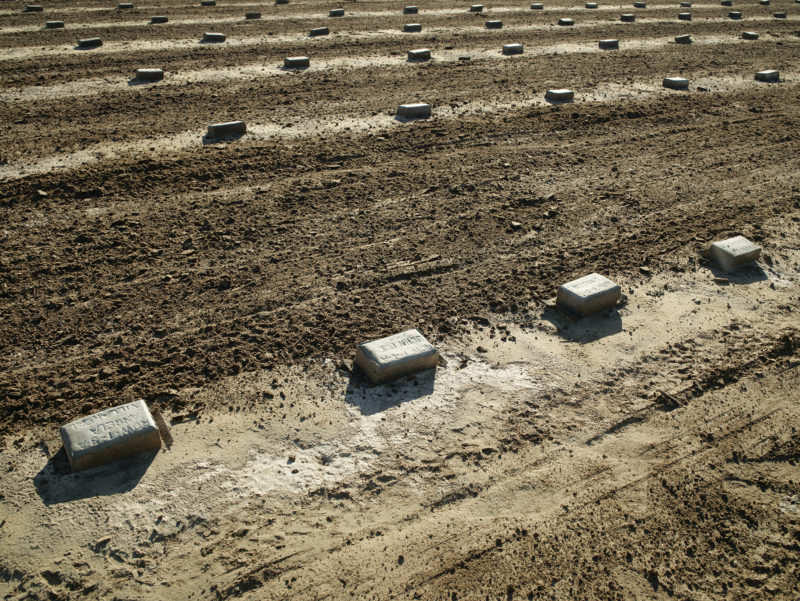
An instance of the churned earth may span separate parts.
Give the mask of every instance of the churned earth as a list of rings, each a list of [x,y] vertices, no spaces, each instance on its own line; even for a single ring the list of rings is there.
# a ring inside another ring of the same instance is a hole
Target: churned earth
[[[731,9],[711,3],[648,2],[646,8],[555,0],[540,11],[509,2],[470,15],[467,3],[424,0],[417,15],[403,15],[400,2],[344,2],[345,18],[326,16],[339,3],[157,3],[120,11],[110,2],[57,0],[30,14],[15,0],[0,7],[0,590],[6,599],[686,599],[797,599],[800,595],[800,356],[800,43],[797,4],[737,0]],[[71,475],[57,429],[67,421],[141,397],[163,417],[170,434],[159,453]],[[410,328],[418,328],[443,354],[438,370],[373,387],[353,365],[355,344]],[[558,285],[596,270],[621,284],[624,295],[616,310],[577,322],[561,314],[552,304]],[[703,258],[710,242],[742,234],[764,248],[759,262],[724,274]],[[208,123],[245,119],[248,133],[222,143],[204,136]],[[431,102],[432,119],[404,122],[395,117],[397,104]],[[148,85],[132,79],[135,68],[164,68],[164,81]],[[573,103],[546,103],[547,88],[573,88]],[[282,70],[284,56],[310,56],[309,70]],[[689,91],[666,90],[660,82],[671,75],[690,79]],[[431,62],[407,62],[406,52],[430,47]],[[97,50],[75,50],[78,37],[102,37]],[[203,31],[227,33],[223,44],[199,44]],[[764,69],[780,69],[780,83],[754,81]],[[598,39],[619,38],[621,50],[599,51]],[[506,43],[524,43],[524,55],[502,56]],[[330,26],[331,36],[309,38],[310,28]],[[423,24],[422,33],[401,33],[408,21]],[[64,20],[65,29],[43,30],[47,20]],[[164,14],[171,22],[149,26],[149,17]],[[503,30],[485,29],[491,18],[503,19]],[[689,33],[693,44],[674,44],[674,36]],[[575,27],[558,27],[559,17],[574,18]]]

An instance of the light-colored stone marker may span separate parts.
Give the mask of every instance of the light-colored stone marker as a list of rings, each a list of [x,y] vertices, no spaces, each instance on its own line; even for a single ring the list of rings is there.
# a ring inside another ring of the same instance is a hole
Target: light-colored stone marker
[[[685,35],[676,36],[674,40],[676,44],[690,44],[692,43],[692,39],[690,34],[683,34]]]
[[[213,138],[220,138],[230,136],[239,136],[246,133],[246,125],[244,121],[231,121],[233,122],[228,122],[212,124],[207,127],[207,136]]]
[[[570,102],[574,100],[574,91],[567,89],[546,89],[545,99],[551,101],[566,102]]]
[[[44,24],[46,29],[51,29],[64,28],[65,26],[64,22],[62,21],[48,21]]]
[[[43,6],[39,5],[26,5],[24,12],[43,12]]]
[[[557,297],[557,304],[568,312],[579,317],[586,317],[601,311],[613,308],[621,295],[621,287],[609,279],[597,273],[593,273],[559,286]]]
[[[482,12],[484,7],[482,6],[484,5],[471,5],[469,9],[469,12],[473,12],[477,13]]]
[[[398,116],[406,118],[429,118],[432,113],[431,105],[426,103],[418,103],[412,104],[399,105],[397,111]]]
[[[206,42],[219,43],[226,41],[226,35],[222,33],[212,32],[205,32],[202,37],[202,41]]]
[[[262,18],[262,13],[258,12],[249,12],[245,13],[245,19],[248,20],[257,20]]]
[[[730,271],[741,264],[754,261],[760,257],[762,248],[742,236],[736,236],[729,239],[712,243],[708,253],[708,258],[712,260],[716,265],[725,271]]]
[[[585,8],[588,9],[597,9],[598,7],[598,3],[594,2],[589,2],[585,3]]]
[[[202,0],[201,2],[201,6],[208,7],[216,6],[216,0]]]
[[[742,17],[742,13],[738,11],[730,11],[728,15],[730,19],[735,20],[740,20]]]
[[[574,20],[570,18],[559,18],[558,23],[559,26],[570,26],[574,25]]]
[[[619,40],[615,39],[608,39],[604,40],[599,40],[599,48],[607,50],[612,49],[619,49]]]
[[[424,370],[436,368],[439,360],[439,352],[415,328],[398,334],[380,339],[359,344],[356,353],[356,363],[370,379],[374,384],[381,384]]]
[[[131,3],[118,3],[118,9],[133,9],[135,4]]]
[[[311,30],[310,31],[309,36],[314,37],[328,35],[330,32],[328,27],[321,27],[319,28],[315,28]]]
[[[144,400],[137,401],[105,410],[71,422],[61,427],[60,431],[65,450],[73,472],[79,471],[106,464],[147,451],[158,450],[161,445],[160,434]]]
[[[488,29],[501,29],[503,25],[502,21],[500,20],[489,20],[485,22],[485,27]]]
[[[150,20],[151,25],[152,24],[160,24],[167,23],[169,20],[167,16],[152,16]]]
[[[310,67],[310,61],[308,57],[302,56],[296,57],[288,57],[284,58],[284,68],[291,69],[302,69]]]
[[[417,49],[408,51],[408,61],[427,61],[431,59],[431,53],[430,49]]]
[[[742,39],[749,40],[755,40],[759,39],[759,34],[755,32],[746,31],[742,33]]]
[[[634,8],[641,9],[645,9],[646,7],[646,2],[634,2],[633,4]]]
[[[418,14],[419,10],[418,11],[418,6],[405,6],[403,9],[403,14]]]
[[[755,78],[757,81],[766,82],[779,82],[779,70],[764,70],[756,73]]]
[[[164,74],[162,69],[152,68],[146,68],[142,69],[135,69],[135,78],[139,80],[146,81],[158,81],[163,80]]]
[[[692,20],[692,16],[691,13],[687,13],[685,12],[683,13],[678,13],[678,18],[679,20],[690,21]]]
[[[519,43],[515,43],[511,44],[507,44],[503,45],[502,50],[502,55],[518,55],[524,53],[524,49],[523,44]]]
[[[340,17],[344,16],[344,9],[342,8],[337,8],[333,9],[329,9],[329,17]]]
[[[92,48],[102,46],[102,40],[98,36],[94,38],[87,38],[78,40],[78,47],[83,48]]]
[[[635,14],[622,14],[620,18],[621,22],[635,22]]]
[[[787,17],[786,12],[777,12],[772,16],[776,19],[786,19]]]
[[[533,10],[542,10],[545,8],[544,7],[543,3],[533,3],[530,5],[530,9]]]
[[[411,24],[405,24],[403,28],[404,33],[405,32],[421,32],[422,28],[421,24],[413,23]]]
[[[689,84],[689,80],[684,78],[676,77],[668,77],[664,78],[662,83],[663,87],[672,89],[681,90],[688,89]]]

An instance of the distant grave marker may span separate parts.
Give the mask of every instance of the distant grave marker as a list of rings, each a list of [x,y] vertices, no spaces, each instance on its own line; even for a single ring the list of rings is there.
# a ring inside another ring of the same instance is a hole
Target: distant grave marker
[[[226,35],[222,33],[214,32],[204,32],[202,38],[202,42],[215,43],[221,43],[226,41]]]
[[[689,84],[689,80],[684,78],[676,77],[668,77],[664,78],[662,83],[663,87],[671,89],[682,90],[688,89]]]
[[[152,24],[160,24],[167,23],[169,20],[167,16],[152,16],[150,20],[151,25]]]
[[[296,57],[288,57],[284,58],[284,68],[291,69],[304,69],[310,67],[310,58],[303,56],[298,56]]]
[[[762,248],[742,236],[737,236],[721,241],[712,243],[707,256],[719,267],[725,271],[730,271],[741,264],[754,261],[760,257]]]
[[[759,39],[759,34],[755,32],[747,31],[746,31],[742,33],[742,39],[749,40],[755,40]]]
[[[421,24],[416,23],[413,23],[409,24],[405,24],[403,28],[404,33],[405,32],[421,32],[422,28]]]
[[[424,103],[417,103],[415,104],[409,104],[399,105],[397,111],[398,116],[411,119],[418,118],[429,118],[432,113],[431,105]]]
[[[619,49],[619,40],[615,39],[608,39],[604,40],[599,40],[599,48],[604,50]]]
[[[545,8],[544,7],[543,3],[533,3],[530,5],[530,9],[533,10],[542,10]]]
[[[118,3],[118,7],[117,8],[122,10],[127,9],[133,9],[135,4],[131,3]]]
[[[93,48],[102,46],[102,40],[98,36],[94,38],[87,38],[78,40],[78,48]]]
[[[721,3],[721,6],[731,7],[732,5],[732,0],[721,0],[720,5]]]
[[[403,14],[418,14],[419,11],[418,6],[405,6],[403,9]]]
[[[585,8],[588,9],[597,9],[598,7],[598,3],[594,2],[586,2],[585,4]]]
[[[691,13],[688,13],[684,12],[682,13],[678,13],[678,18],[679,20],[690,21],[692,20],[692,16]]]
[[[501,29],[503,25],[502,21],[500,20],[489,20],[485,22],[485,27],[488,29]]]
[[[733,20],[740,20],[742,17],[742,13],[738,11],[732,11],[728,13],[729,18]]]
[[[550,101],[559,102],[572,102],[574,99],[574,91],[567,89],[547,89],[545,95],[545,99]]]
[[[211,7],[216,6],[216,0],[201,0],[201,6],[206,7]]]
[[[609,279],[597,273],[593,273],[559,286],[557,297],[557,305],[569,313],[578,317],[587,317],[601,311],[613,308],[621,295],[621,287]]]
[[[153,82],[162,80],[164,76],[163,70],[155,68],[146,68],[142,69],[135,69],[135,78],[142,81],[148,81]]]
[[[483,5],[471,5],[469,9],[469,12],[479,13],[483,11]]]
[[[310,31],[309,36],[314,37],[328,35],[330,32],[328,27],[321,27],[319,28],[315,28],[311,30]]]
[[[766,70],[764,71],[760,71],[756,73],[755,78],[757,81],[766,82],[779,82],[779,70]]]
[[[45,28],[48,29],[53,29],[64,28],[65,26],[64,22],[62,21],[47,21],[45,24]]]
[[[244,121],[233,121],[231,122],[227,122],[212,124],[207,126],[207,136],[211,138],[217,139],[240,136],[246,134],[246,125]]]
[[[248,20],[257,20],[262,18],[262,13],[258,12],[249,12],[245,13],[245,19]]]
[[[570,18],[559,18],[558,23],[559,26],[573,26],[574,24],[574,20]]]
[[[26,5],[24,12],[30,13],[31,12],[43,12],[43,6],[39,5]]]
[[[634,2],[633,5],[634,8],[641,9],[645,9],[646,7],[646,2]]]
[[[681,2],[680,5],[681,8],[691,8],[692,4],[691,2]]]
[[[777,12],[773,14],[773,17],[776,19],[785,19],[788,17],[787,16],[786,12]]]
[[[342,8],[335,8],[329,10],[329,17],[343,17],[345,13],[344,9]]]
[[[635,14],[631,14],[629,13],[627,14],[622,14],[620,18],[621,22],[635,22]]]
[[[516,55],[523,54],[524,50],[523,44],[519,43],[513,43],[511,44],[507,44],[503,45],[502,50],[502,54],[507,55]]]
[[[415,328],[398,334],[380,339],[359,344],[356,353],[356,362],[373,383],[381,384],[424,370],[436,368],[439,360],[439,352]]]
[[[685,35],[676,36],[674,40],[676,44],[691,44],[692,40],[691,35],[687,34],[683,34]]]
[[[417,49],[408,51],[408,61],[427,61],[431,59],[431,53],[430,49]]]

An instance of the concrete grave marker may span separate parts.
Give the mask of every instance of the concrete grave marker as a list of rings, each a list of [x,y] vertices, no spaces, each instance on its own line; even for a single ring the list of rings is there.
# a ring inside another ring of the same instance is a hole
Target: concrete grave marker
[[[712,243],[708,253],[708,258],[712,260],[716,265],[725,271],[730,271],[741,264],[754,261],[760,257],[762,248],[742,236],[736,236],[725,240]]]
[[[427,61],[431,59],[431,53],[430,49],[416,49],[408,52],[408,61]]]
[[[755,40],[759,39],[759,34],[755,32],[746,31],[742,33],[742,39],[749,40]]]
[[[507,44],[503,45],[502,50],[502,55],[514,55],[523,54],[524,50],[523,44],[519,43],[515,43],[511,44]]]
[[[546,89],[545,99],[550,101],[561,102],[570,102],[574,100],[574,91],[567,89]]]
[[[786,12],[777,12],[772,16],[776,19],[786,19],[787,17]]]
[[[135,76],[136,80],[149,81],[153,82],[162,80],[164,76],[163,70],[155,68],[146,68],[142,69],[135,69]]]
[[[685,13],[678,13],[678,18],[679,20],[690,21],[692,20],[692,16],[691,13],[687,13],[683,12]]]
[[[226,35],[222,33],[212,32],[204,32],[202,38],[202,42],[217,43],[221,43],[226,41]]]
[[[427,369],[435,369],[439,360],[439,352],[415,328],[398,334],[380,339],[359,344],[356,353],[356,362],[373,383],[380,384]]]
[[[431,105],[424,103],[417,103],[415,104],[409,104],[399,105],[397,111],[398,116],[411,119],[420,118],[429,118],[432,113]]]
[[[39,5],[26,5],[24,12],[43,12],[43,6]]]
[[[418,14],[419,10],[418,11],[418,6],[405,6],[403,9],[403,14]]]
[[[65,26],[64,22],[62,21],[48,21],[44,24],[46,29],[51,29],[64,28]]]
[[[207,136],[211,138],[219,138],[240,136],[246,134],[246,125],[244,121],[233,121],[231,122],[227,122],[212,124],[207,127]]]
[[[588,9],[597,9],[598,7],[598,3],[594,2],[589,2],[585,3],[585,8]]]
[[[201,2],[201,6],[206,7],[211,7],[216,6],[216,0],[202,0]]]
[[[608,39],[604,40],[599,40],[599,48],[607,50],[612,49],[619,49],[619,40],[615,39]]]
[[[285,5],[289,4],[289,0],[275,0],[275,4],[278,5]]]
[[[622,23],[623,22],[635,22],[635,14],[622,14],[620,18]]]
[[[728,15],[730,19],[735,20],[740,20],[742,17],[742,13],[738,11],[730,11]]]
[[[310,61],[308,57],[302,56],[296,57],[288,57],[284,58],[284,68],[289,69],[304,69],[310,67]]]
[[[485,22],[485,27],[488,29],[501,29],[503,25],[502,21],[500,20],[489,20]]]
[[[570,26],[574,25],[574,20],[570,18],[559,18],[558,23],[559,26]]]
[[[345,13],[343,8],[337,8],[333,9],[329,9],[329,17],[340,17],[344,16]]]
[[[634,2],[633,5],[634,8],[641,9],[645,9],[646,7],[646,2]]]
[[[542,10],[545,8],[544,7],[543,3],[533,3],[530,5],[530,9],[533,10]]]
[[[330,32],[328,27],[322,27],[318,28],[315,28],[310,31],[309,36],[314,37],[328,35]]]
[[[422,28],[421,24],[415,23],[411,23],[413,24],[405,24],[403,28],[404,33],[405,32],[421,32]]]
[[[78,39],[78,48],[93,48],[97,47],[102,46],[102,42],[101,38],[97,37],[93,38]]]
[[[771,0],[759,0],[759,5],[765,6],[769,6],[771,4]]]
[[[262,13],[258,12],[249,12],[245,13],[245,19],[248,20],[257,20],[262,18]]]
[[[169,20],[167,16],[152,16],[150,20],[151,25],[152,24],[160,24],[167,23]]]
[[[766,70],[764,71],[760,71],[756,73],[755,78],[757,81],[766,82],[779,82],[779,70]]]
[[[69,423],[61,427],[60,431],[65,450],[73,472],[75,472],[109,463],[144,452],[160,449],[161,443],[160,434],[144,400],[140,400],[105,410]]]
[[[557,305],[574,315],[580,317],[586,317],[601,311],[613,308],[621,295],[621,287],[609,279],[597,273],[593,273],[559,286],[557,297]]]
[[[732,5],[732,0],[721,0],[720,5],[721,3],[721,6],[731,7]]]
[[[119,3],[118,5],[118,9],[132,9],[134,8],[134,4],[132,3]]]
[[[691,44],[692,40],[691,35],[687,34],[683,34],[685,35],[676,36],[674,40],[676,44]]]
[[[681,8],[690,8],[692,5],[692,3],[690,2],[681,2],[680,5]]]
[[[477,5],[471,5],[468,12],[472,12],[479,13],[483,11],[484,6],[479,4]]]
[[[688,89],[689,84],[689,80],[684,78],[676,77],[668,77],[664,78],[662,83],[663,87],[671,89],[682,90]]]

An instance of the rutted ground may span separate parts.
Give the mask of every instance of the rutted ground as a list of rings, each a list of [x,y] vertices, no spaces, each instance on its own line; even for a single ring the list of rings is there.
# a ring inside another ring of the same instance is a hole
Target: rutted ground
[[[135,14],[84,2],[53,4],[35,15],[0,14],[2,96],[0,142],[0,417],[6,437],[0,460],[0,589],[11,598],[285,598],[466,599],[797,598],[800,527],[797,506],[798,279],[800,272],[799,112],[794,5],[741,6],[745,21],[728,21],[725,7],[694,6],[692,23],[671,22],[677,2],[638,12],[642,23],[620,24],[612,6],[593,13],[564,2],[541,13],[504,5],[505,30],[489,32],[463,6],[437,2],[420,5],[423,35],[399,35],[401,3],[357,4],[345,20],[327,19],[328,4],[182,6],[166,28],[136,25],[165,7],[140,7]],[[71,477],[57,446],[57,426],[69,419],[141,396],[168,418],[175,444],[152,457]],[[384,387],[369,386],[351,366],[355,343],[415,326],[441,347],[445,360],[437,371]],[[583,322],[568,322],[549,305],[558,283],[596,270],[622,283],[625,297],[618,311]],[[713,240],[741,233],[765,247],[759,264],[730,277],[709,267],[699,253]],[[61,11],[108,39],[101,52],[72,52],[76,32],[24,32]],[[263,23],[232,23],[230,45],[195,47],[204,23],[241,17],[245,9],[264,12]],[[249,134],[228,144],[202,144],[206,124],[234,118],[248,121]],[[433,102],[434,119],[409,124],[393,120],[394,106],[415,99]],[[134,67],[165,67],[166,81],[152,86],[127,86]],[[546,87],[575,88],[576,102],[556,107],[543,102]],[[292,54],[311,54],[312,69],[283,74],[276,65]],[[345,31],[328,39],[307,39],[313,18]],[[406,64],[405,51],[424,45],[435,51],[431,64]],[[668,74],[692,79],[688,94],[658,87]],[[780,68],[781,84],[754,83],[755,70]],[[621,51],[598,52],[597,38],[620,37]],[[525,56],[500,57],[499,46],[525,42]],[[692,33],[698,43],[684,47],[667,42],[679,33]],[[575,29],[551,26],[560,13],[579,19]],[[744,29],[759,29],[761,41],[738,40]],[[789,9],[790,20],[771,20],[771,12]]]

